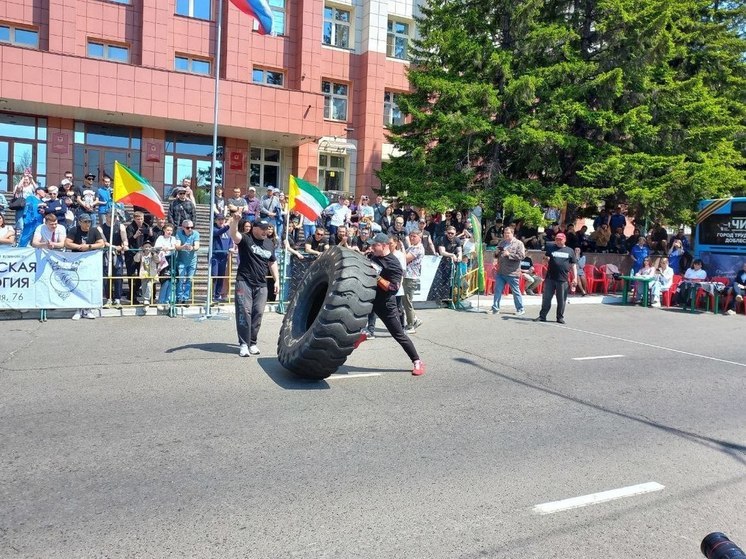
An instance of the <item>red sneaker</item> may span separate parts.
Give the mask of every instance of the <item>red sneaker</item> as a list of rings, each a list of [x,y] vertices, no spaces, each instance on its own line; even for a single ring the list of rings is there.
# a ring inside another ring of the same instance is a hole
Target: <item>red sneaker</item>
[[[424,374],[425,372],[425,365],[421,360],[417,360],[413,362],[413,366],[412,375],[415,376],[420,376]]]
[[[358,338],[353,344],[353,348],[356,349],[365,341],[368,339],[368,334],[364,331],[362,332],[361,332]]]

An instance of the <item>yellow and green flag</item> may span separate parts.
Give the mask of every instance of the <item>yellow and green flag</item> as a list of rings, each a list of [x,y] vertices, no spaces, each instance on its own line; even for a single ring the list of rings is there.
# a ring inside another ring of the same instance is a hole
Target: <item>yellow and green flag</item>
[[[114,171],[114,175],[113,198],[115,202],[127,203],[144,208],[150,213],[156,217],[161,218],[165,216],[161,200],[156,191],[147,181],[137,173],[115,160]]]

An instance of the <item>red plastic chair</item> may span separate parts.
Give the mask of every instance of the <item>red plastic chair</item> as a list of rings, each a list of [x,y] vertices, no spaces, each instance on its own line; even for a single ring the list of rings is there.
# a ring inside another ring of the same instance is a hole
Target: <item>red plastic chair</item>
[[[735,298],[735,294],[730,287],[727,295],[724,299],[723,307],[723,311],[725,311],[730,307],[731,301]],[[740,308],[744,309],[743,310],[743,314],[746,315],[746,299],[740,301],[735,301],[734,309],[737,314]]]
[[[541,264],[534,264],[534,274],[545,280],[546,273],[546,269],[545,265]],[[539,285],[534,291],[535,293],[539,294],[543,294],[543,281]]]
[[[586,279],[587,291],[591,294],[595,292],[596,286],[602,287],[600,280],[596,273],[597,271],[595,266],[591,265],[587,265],[583,268]]]
[[[603,293],[607,295],[610,291],[614,292],[617,291],[621,288],[622,280],[614,280],[612,275],[608,271],[607,265],[603,265],[598,268],[600,275],[599,281],[600,279],[603,289]]]
[[[668,307],[672,307],[671,300],[673,295],[676,291],[676,289],[683,279],[683,276],[676,274],[673,277],[671,287],[667,290],[662,292],[661,297],[661,302],[663,306]]]

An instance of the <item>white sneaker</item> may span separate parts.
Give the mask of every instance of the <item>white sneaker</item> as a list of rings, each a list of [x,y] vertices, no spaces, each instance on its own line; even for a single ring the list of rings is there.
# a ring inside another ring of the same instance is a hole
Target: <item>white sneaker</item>
[[[82,316],[87,319],[95,319],[96,317],[93,312],[92,310],[87,310],[83,312]]]
[[[113,302],[109,299],[108,299],[104,302],[103,307],[110,307],[112,303]]]
[[[260,354],[260,350],[256,344],[249,346],[249,353],[252,355],[258,355]]]
[[[248,348],[247,344],[240,344],[239,356],[244,357],[248,357],[250,354],[249,348]]]
[[[651,305],[651,307],[655,308],[659,308],[661,307],[661,303],[657,301],[654,301]]]
[[[525,310],[523,309],[516,311],[515,315],[520,316],[525,314]]]
[[[119,309],[122,307],[122,304],[120,299],[115,299],[114,302],[113,301],[115,307]]]
[[[73,321],[74,320],[80,320],[81,316],[81,313],[78,311],[76,311],[74,315],[71,317]]]
[[[416,333],[416,328],[415,330],[414,326],[408,326],[406,327],[405,328],[405,332],[408,334],[412,334]]]
[[[726,313],[728,315],[734,315],[737,313],[732,309],[728,309]]]

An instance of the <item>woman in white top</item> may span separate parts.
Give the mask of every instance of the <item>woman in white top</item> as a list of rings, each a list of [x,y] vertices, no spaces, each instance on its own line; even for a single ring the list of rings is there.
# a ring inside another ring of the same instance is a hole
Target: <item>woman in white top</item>
[[[684,273],[684,279],[677,290],[679,297],[679,301],[685,309],[690,305],[698,286],[698,283],[704,281],[707,277],[706,272],[703,268],[703,263],[701,259],[696,259],[692,261],[692,266]]]
[[[400,238],[396,236],[391,236],[389,242],[389,246],[392,253],[397,259],[402,267],[403,277],[406,273],[406,256],[403,250],[403,244]],[[396,300],[403,328],[405,325],[405,317],[403,303],[404,290],[402,281],[396,294]]]
[[[174,226],[171,224],[166,224],[163,230],[163,234],[157,238],[154,248],[158,253],[159,257],[159,267],[161,287],[158,296],[158,304],[162,306],[161,310],[165,310],[165,307],[170,301],[172,293],[171,268],[173,252],[180,246],[180,242],[173,234]]]
[[[0,248],[4,248],[11,247],[15,244],[15,231],[13,227],[6,224],[4,215],[0,213]]]

